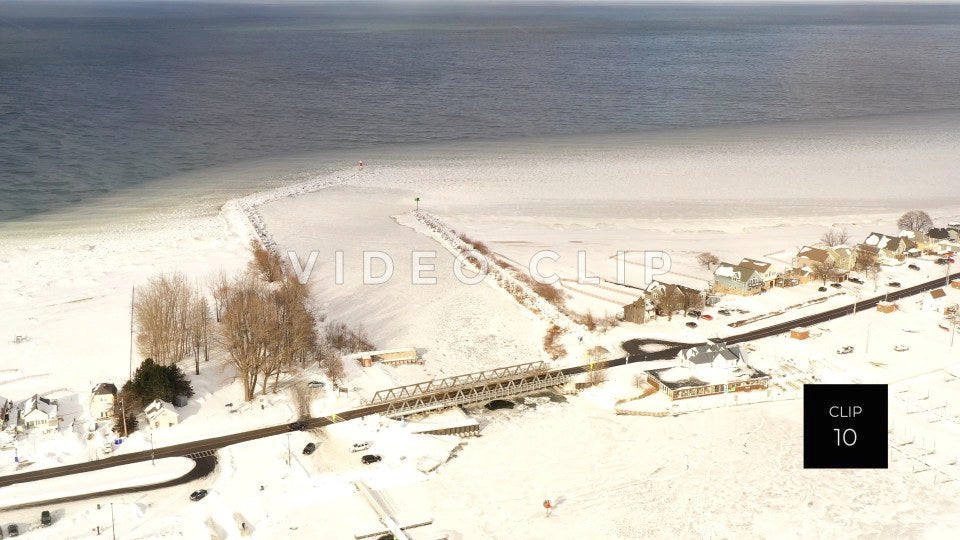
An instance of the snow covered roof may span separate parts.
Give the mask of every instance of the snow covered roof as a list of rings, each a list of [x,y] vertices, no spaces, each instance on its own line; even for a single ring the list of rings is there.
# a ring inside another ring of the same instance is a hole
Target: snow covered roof
[[[57,409],[56,401],[46,399],[35,394],[20,403],[17,408],[20,410],[20,416],[24,417],[36,411],[40,412],[48,418],[56,417]]]
[[[693,347],[683,350],[679,353],[682,359],[686,360],[693,364],[709,364],[714,362],[718,357],[730,361],[745,361],[744,355],[740,347],[736,345],[728,347],[721,343],[710,343],[710,344]]]
[[[802,257],[819,262],[825,262],[829,256],[829,252],[825,250],[809,246],[803,246],[798,253],[798,257]]]
[[[144,412],[148,419],[152,421],[156,418],[163,415],[165,413],[172,413],[179,418],[179,414],[171,404],[159,399],[156,399],[145,408]]]
[[[754,259],[748,258],[743,258],[740,263],[739,266],[751,269],[756,271],[762,274],[767,272],[771,268],[771,263]]]
[[[715,276],[725,277],[745,283],[748,282],[753,275],[759,273],[756,269],[747,267],[740,265],[734,265],[727,263],[721,263],[714,272]]]
[[[93,389],[91,393],[95,395],[116,395],[118,391],[117,387],[111,383],[98,383]]]
[[[929,292],[929,293],[932,298],[937,299],[945,297],[946,295],[945,291],[942,289],[937,289],[935,290]]]

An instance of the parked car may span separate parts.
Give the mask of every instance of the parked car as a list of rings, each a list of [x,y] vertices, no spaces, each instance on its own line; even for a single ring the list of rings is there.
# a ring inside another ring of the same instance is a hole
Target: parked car
[[[839,283],[833,282],[835,283],[831,283],[830,286],[831,287],[838,289],[842,287],[843,286]]]
[[[915,264],[911,264],[907,266],[910,270],[919,271],[920,269],[921,268],[917,265]]]
[[[948,264],[948,259],[944,258],[939,258],[934,261],[934,263],[940,265],[944,265]]]
[[[108,454],[112,453],[113,449],[113,444],[109,442],[105,442],[102,448],[102,451],[104,454]]]
[[[51,514],[48,510],[44,510],[41,514],[41,526],[44,527],[50,526],[52,523],[52,518]]]
[[[719,311],[718,309],[718,314],[726,316],[728,316],[732,315],[732,312],[730,310],[726,309],[720,309]]]
[[[195,491],[191,493],[189,497],[191,501],[198,501],[204,498],[208,493],[208,491],[204,489],[200,489]]]
[[[902,352],[907,351],[911,348],[908,345],[900,344],[894,346],[894,350],[898,352]]]
[[[707,314],[703,314],[700,318],[704,320],[710,321],[714,319],[713,318],[711,315]]]
[[[19,530],[17,525],[15,524],[10,524],[7,528],[7,535],[10,537],[17,537],[19,534]]]
[[[370,443],[365,441],[363,442],[358,442],[353,444],[351,448],[351,452],[358,452],[366,450],[370,447]]]
[[[373,454],[367,454],[362,456],[361,460],[363,464],[367,465],[368,464],[372,464],[378,462],[382,460],[381,456]]]
[[[819,292],[826,292],[828,290],[827,287],[823,286],[820,286],[818,289]]]
[[[864,284],[864,281],[856,277],[852,277],[847,281],[849,281],[856,284],[860,284],[860,285]]]
[[[901,287],[901,283],[897,281],[892,281],[887,284],[890,287],[898,288]]]
[[[292,431],[301,431],[305,429],[306,427],[306,423],[302,421],[300,421],[289,424],[288,428]]]
[[[744,309],[739,308],[735,309],[735,311],[740,314],[746,314],[750,313],[750,311]]]
[[[851,346],[843,346],[836,350],[837,354],[849,354],[854,352],[854,348]]]
[[[311,442],[306,445],[303,449],[302,453],[304,454],[302,455],[311,455],[316,449],[316,444]]]
[[[313,388],[323,388],[325,387],[325,383],[321,381],[311,381],[308,383],[308,387]]]
[[[697,323],[690,321],[691,322],[687,322],[686,325],[689,328],[697,328]]]
[[[698,318],[700,317],[702,313],[698,310],[690,310],[686,313],[688,317]]]
[[[953,257],[949,257],[945,258],[946,262],[951,264],[954,263],[955,263],[955,261]]]

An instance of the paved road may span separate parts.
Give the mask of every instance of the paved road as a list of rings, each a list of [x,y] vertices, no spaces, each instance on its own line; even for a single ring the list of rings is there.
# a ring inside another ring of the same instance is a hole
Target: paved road
[[[75,496],[63,497],[3,508],[4,512],[27,508],[55,505],[63,503],[120,494],[132,493],[180,485],[205,477],[215,470],[218,461],[215,454],[195,459],[196,465],[190,472],[179,478],[156,484],[107,490]]]
[[[205,451],[217,450],[230,445],[289,432],[289,426],[285,424],[169,446],[159,447],[152,452],[148,450],[113,456],[99,460],[26,472],[0,477],[0,487],[13,484],[97,470],[120,465],[150,460],[152,456],[157,458],[183,456]],[[724,341],[733,344],[762,338],[788,332],[793,328],[821,323],[850,314],[854,308],[850,305],[807,316],[755,330],[727,337]],[[387,408],[387,404],[376,404],[338,413],[335,420],[326,417],[306,419],[307,429],[319,428],[329,425],[335,421],[348,420],[382,412]],[[603,368],[645,361],[675,358],[681,347],[671,347],[656,352],[632,355],[599,363]],[[940,278],[917,285],[900,289],[885,295],[888,300],[895,300],[944,286],[945,278]],[[871,309],[884,299],[884,294],[876,297],[861,300],[857,304],[857,310]],[[582,373],[589,368],[585,365],[556,370],[568,375]],[[960,278],[960,272],[950,275],[950,280]]]

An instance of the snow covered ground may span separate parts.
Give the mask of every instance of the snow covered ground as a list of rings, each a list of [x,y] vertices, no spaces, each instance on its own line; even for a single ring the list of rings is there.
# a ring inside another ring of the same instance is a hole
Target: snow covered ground
[[[319,254],[312,278],[315,298],[330,319],[361,326],[379,348],[417,347],[424,365],[347,367],[349,395],[316,394],[314,415],[354,406],[377,389],[448,375],[542,359],[545,322],[487,283],[466,287],[451,275],[453,256],[409,220],[415,203],[508,258],[524,263],[536,249],[554,249],[562,260],[542,266],[572,279],[579,249],[587,252],[587,270],[612,280],[615,251],[665,250],[673,257],[675,273],[693,281],[706,277],[693,258],[702,250],[725,258],[768,257],[812,243],[831,225],[847,226],[856,241],[871,231],[894,232],[896,216],[913,207],[928,209],[938,222],[960,217],[960,203],[953,192],[960,138],[946,123],[904,128],[868,119],[809,125],[685,131],[629,138],[477,144],[477,150],[408,148],[365,155],[365,169],[297,177],[301,184],[232,201],[217,214],[189,212],[174,220],[127,222],[95,231],[3,236],[0,241],[0,395],[13,399],[52,392],[81,414],[94,383],[125,380],[129,369],[129,289],[159,272],[177,270],[201,281],[222,269],[231,273],[246,266],[248,239],[256,233],[281,250],[295,250],[303,262],[314,249]],[[780,336],[752,343],[751,361],[776,375],[785,399],[803,380],[891,382],[894,451],[890,470],[880,471],[803,471],[801,400],[788,399],[659,418],[613,415],[618,400],[644,393],[631,382],[641,366],[611,369],[609,382],[561,402],[542,398],[511,411],[474,411],[483,436],[466,440],[417,434],[408,426],[375,418],[334,425],[320,433],[297,433],[227,447],[213,476],[184,486],[62,505],[52,528],[29,530],[36,538],[81,538],[109,528],[112,502],[118,538],[240,536],[239,520],[253,538],[344,538],[376,526],[376,515],[351,482],[360,478],[392,506],[401,522],[433,517],[434,525],[411,533],[411,538],[499,538],[780,537],[918,537],[947,538],[960,527],[951,456],[957,457],[955,356],[936,317],[905,301],[893,315],[870,311],[823,325],[820,336],[801,342]],[[283,392],[242,407],[231,368],[217,356],[191,379],[198,391],[176,427],[154,431],[154,444],[166,444],[288,421],[295,413]],[[97,458],[104,435],[67,427],[55,436],[20,439],[17,448],[40,466]],[[615,356],[622,340],[640,336],[696,341],[729,331],[720,317],[691,331],[680,320],[621,326],[596,338]],[[575,309],[612,314],[632,299],[627,288],[586,287],[565,281]],[[757,298],[724,300],[757,314],[818,295],[815,283]],[[386,285],[364,285],[359,272],[364,249],[393,254],[396,274]],[[414,285],[410,277],[413,250],[436,251],[435,285]],[[365,467],[349,445],[365,439],[384,461]],[[923,271],[887,270],[905,285],[941,269],[925,261]],[[0,522],[35,523],[39,510],[5,512]],[[138,432],[114,452],[149,448],[149,433]],[[568,363],[584,362],[586,347],[568,335]],[[344,284],[334,282],[335,253],[344,253]],[[201,486],[212,493],[194,504],[186,496]],[[825,309],[850,300],[846,294],[809,309]],[[11,450],[4,450],[2,472],[12,472]],[[541,502],[551,499],[557,510],[545,518]],[[311,457],[299,453],[309,441],[319,445]],[[310,372],[283,384],[299,384],[318,375]],[[855,346],[851,355],[835,355],[840,345]],[[628,264],[628,283],[643,278]],[[707,186],[723,186],[722,193],[703,193]],[[892,351],[899,342],[912,347],[906,352]]]

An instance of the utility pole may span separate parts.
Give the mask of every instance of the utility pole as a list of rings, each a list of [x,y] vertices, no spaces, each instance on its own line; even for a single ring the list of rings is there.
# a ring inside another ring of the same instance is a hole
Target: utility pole
[[[130,324],[129,354],[128,365],[129,363],[129,371],[128,380],[132,378],[132,361],[133,353],[134,319],[134,307],[135,289],[134,285],[131,290],[131,301]]]
[[[125,412],[124,401],[121,394],[120,400],[121,408],[121,412],[123,424],[124,432],[124,437],[125,439],[128,435],[127,425]]]
[[[866,337],[865,353],[869,353],[869,348],[870,330],[872,323],[872,321],[867,324]]]
[[[287,446],[288,450],[287,463],[289,467],[291,465],[291,461],[292,455],[291,457],[290,438],[290,434],[288,431],[287,436]]]
[[[155,454],[154,447],[153,434],[152,430],[150,435],[151,449],[151,463],[154,467],[155,465]]]
[[[112,536],[113,540],[116,540],[116,536],[115,525],[114,515],[113,502],[110,503],[111,511],[111,526]]]

